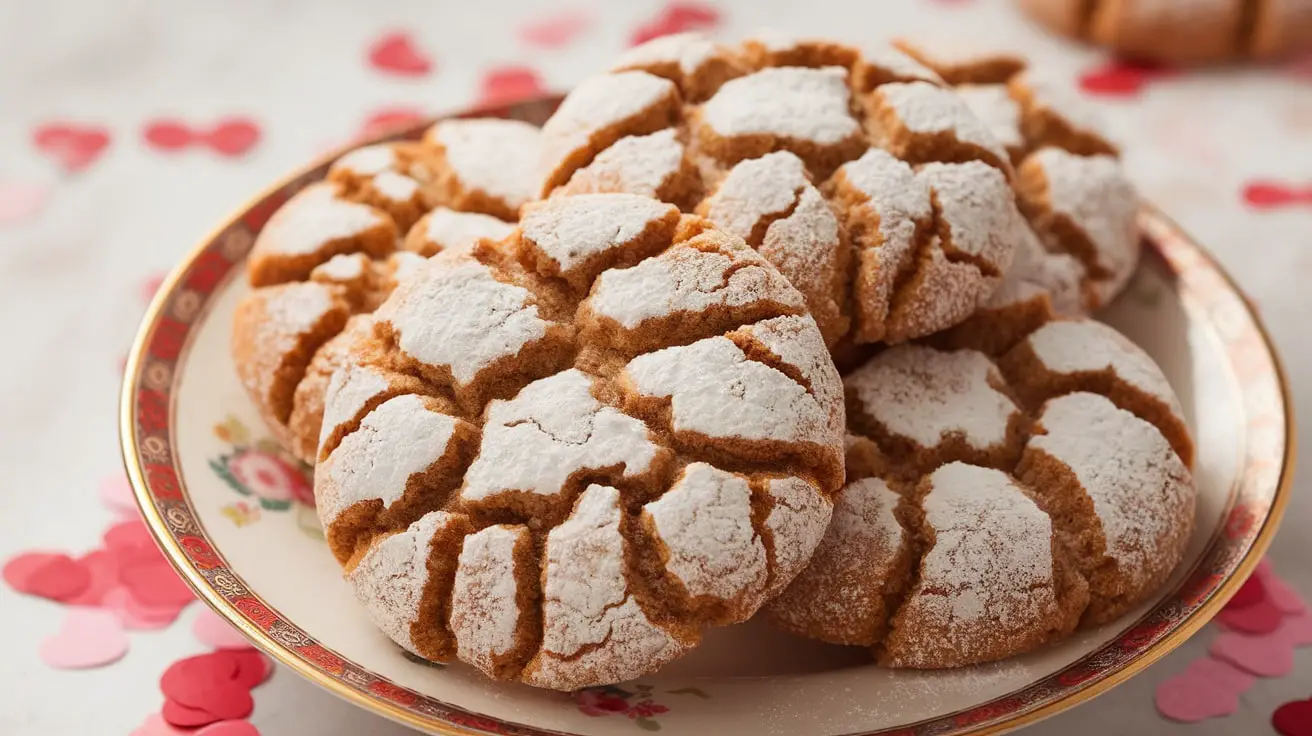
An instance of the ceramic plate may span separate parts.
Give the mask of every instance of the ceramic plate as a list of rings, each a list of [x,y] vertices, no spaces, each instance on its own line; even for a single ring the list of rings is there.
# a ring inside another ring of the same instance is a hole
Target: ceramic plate
[[[1142,216],[1149,246],[1134,282],[1102,317],[1145,348],[1162,366],[1183,404],[1197,443],[1198,524],[1182,566],[1158,596],[1112,624],[1079,633],[1063,643],[998,664],[937,672],[888,671],[872,666],[861,650],[805,642],[753,623],[711,632],[695,653],[640,681],[564,694],[489,682],[465,665],[437,666],[408,657],[369,623],[328,551],[311,507],[311,484],[269,437],[237,380],[228,352],[231,313],[247,289],[242,260],[269,214],[294,191],[324,175],[327,160],[270,189],[204,240],[162,287],[145,320],[130,359],[121,405],[124,457],[147,521],[169,557],[201,597],[263,649],[300,674],[363,707],[429,733],[574,734],[605,736],[651,731],[729,734],[977,734],[1007,731],[1088,699],[1145,668],[1202,626],[1238,587],[1270,540],[1290,489],[1292,428],[1283,376],[1265,332],[1248,304],[1210,256],[1154,210]],[[556,101],[540,100],[492,112],[540,124]],[[418,136],[419,127],[397,135]]]

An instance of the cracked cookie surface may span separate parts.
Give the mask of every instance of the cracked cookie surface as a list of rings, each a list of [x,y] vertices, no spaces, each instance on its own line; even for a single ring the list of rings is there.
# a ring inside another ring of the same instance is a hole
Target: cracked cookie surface
[[[372,315],[370,329],[331,379],[315,476],[317,506],[331,548],[377,627],[410,652],[439,662],[459,658],[492,677],[563,690],[622,681],[651,672],[698,644],[704,627],[744,621],[796,576],[822,537],[842,475],[844,410],[840,379],[803,298],[772,265],[740,239],[670,205],[632,193],[559,196],[524,208],[520,226],[500,245],[484,241],[465,252],[442,252],[423,264]]]

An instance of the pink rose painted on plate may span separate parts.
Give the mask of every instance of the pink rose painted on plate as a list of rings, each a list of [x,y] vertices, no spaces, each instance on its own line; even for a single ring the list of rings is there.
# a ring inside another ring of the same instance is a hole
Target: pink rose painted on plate
[[[230,416],[214,428],[215,437],[232,446],[232,451],[211,459],[209,464],[219,477],[238,493],[258,499],[260,508],[273,511],[290,510],[294,504],[314,505],[313,489],[298,463],[292,459],[271,439],[263,438],[252,443],[247,428],[235,417]],[[243,521],[249,523],[255,520],[246,515]]]

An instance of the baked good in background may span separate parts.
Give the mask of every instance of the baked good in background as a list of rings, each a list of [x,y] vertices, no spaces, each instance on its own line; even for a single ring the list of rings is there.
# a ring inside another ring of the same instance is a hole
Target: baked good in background
[[[1020,0],[1020,5],[1031,17],[1049,30],[1111,49],[1117,53],[1131,58],[1192,65],[1224,62],[1250,58],[1260,60],[1274,59],[1312,49],[1312,2],[1301,0]]]

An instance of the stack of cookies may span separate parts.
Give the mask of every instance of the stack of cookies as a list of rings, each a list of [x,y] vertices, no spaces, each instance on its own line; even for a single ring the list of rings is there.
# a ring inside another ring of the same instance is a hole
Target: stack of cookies
[[[651,40],[573,90],[541,128],[500,120],[441,121],[419,142],[370,146],[348,154],[271,218],[249,256],[250,293],[235,316],[233,355],[251,397],[288,451],[313,465],[317,503],[330,548],[375,624],[408,652],[435,661],[463,660],[493,678],[564,690],[631,680],[697,647],[705,630],[761,616],[799,636],[867,648],[885,667],[950,668],[1010,657],[1118,617],[1153,594],[1173,571],[1193,530],[1192,444],[1178,403],[1160,368],[1128,339],[1087,316],[1122,290],[1138,261],[1137,200],[1110,145],[1084,116],[1008,54],[963,58],[907,43],[865,51],[828,41],[762,35],[730,47],[690,34]]]

